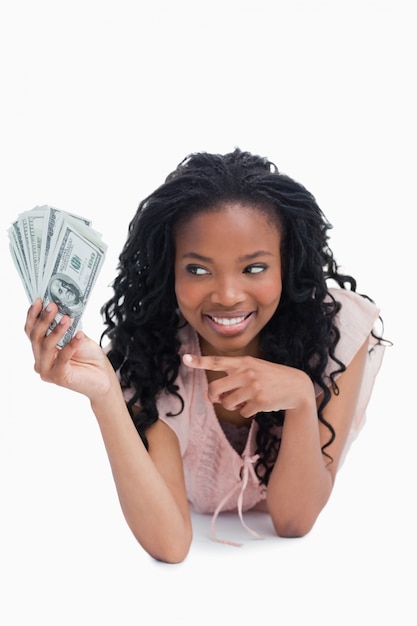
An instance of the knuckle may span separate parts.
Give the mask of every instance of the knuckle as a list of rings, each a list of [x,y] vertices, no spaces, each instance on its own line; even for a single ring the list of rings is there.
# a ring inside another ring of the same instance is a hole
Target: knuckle
[[[226,398],[222,399],[222,404],[224,408],[228,410],[233,410],[235,407],[235,403],[228,397],[224,397]]]
[[[24,328],[24,331],[28,338],[30,339],[34,330],[34,327],[32,323],[28,320],[26,320],[26,321],[23,328]]]
[[[262,385],[258,377],[253,377],[252,379],[253,383],[252,381],[253,388],[255,393],[258,394],[262,391]]]
[[[213,355],[211,358],[213,369],[218,369],[221,365],[222,357],[218,355]]]
[[[51,382],[51,379],[44,370],[40,369],[39,369],[38,373],[40,378],[42,382]]]

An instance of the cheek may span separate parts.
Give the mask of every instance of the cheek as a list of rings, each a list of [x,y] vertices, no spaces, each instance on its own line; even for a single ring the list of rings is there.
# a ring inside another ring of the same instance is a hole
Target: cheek
[[[280,278],[278,279],[271,279],[264,283],[259,291],[258,295],[258,299],[265,306],[277,306],[280,300],[282,292],[282,286]]]
[[[174,279],[174,289],[177,300],[180,300],[182,296],[183,288],[183,281],[180,274],[177,269],[178,268],[175,268]]]
[[[178,278],[175,283],[175,292],[177,300],[178,305],[180,308],[183,307],[192,306],[196,299],[196,290],[190,285],[188,281]]]

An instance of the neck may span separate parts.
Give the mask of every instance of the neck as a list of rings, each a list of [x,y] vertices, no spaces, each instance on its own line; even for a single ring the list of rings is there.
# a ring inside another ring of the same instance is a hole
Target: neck
[[[200,336],[198,336],[201,354],[203,356],[217,356],[234,357],[251,356],[255,358],[260,358],[260,354],[259,339],[258,337],[255,338],[248,344],[243,348],[239,350],[221,351],[215,349],[212,345],[207,342]]]

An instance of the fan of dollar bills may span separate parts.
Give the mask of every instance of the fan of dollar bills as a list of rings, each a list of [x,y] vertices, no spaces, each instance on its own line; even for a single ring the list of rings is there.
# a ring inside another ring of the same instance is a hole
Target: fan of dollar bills
[[[90,294],[104,261],[107,247],[103,242],[100,234],[91,227],[91,222],[85,218],[45,205],[20,214],[9,229],[10,251],[30,302],[40,297],[45,307],[52,300],[58,305],[58,313],[50,329],[54,328],[66,313],[72,318],[72,323],[64,337],[57,346],[62,347],[70,340],[81,326],[81,318]]]

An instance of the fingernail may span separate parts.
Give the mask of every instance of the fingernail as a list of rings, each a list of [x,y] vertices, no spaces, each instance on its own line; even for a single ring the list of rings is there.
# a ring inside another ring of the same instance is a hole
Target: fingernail
[[[192,363],[193,359],[191,355],[189,354],[185,354],[183,357],[184,364],[185,363]]]

